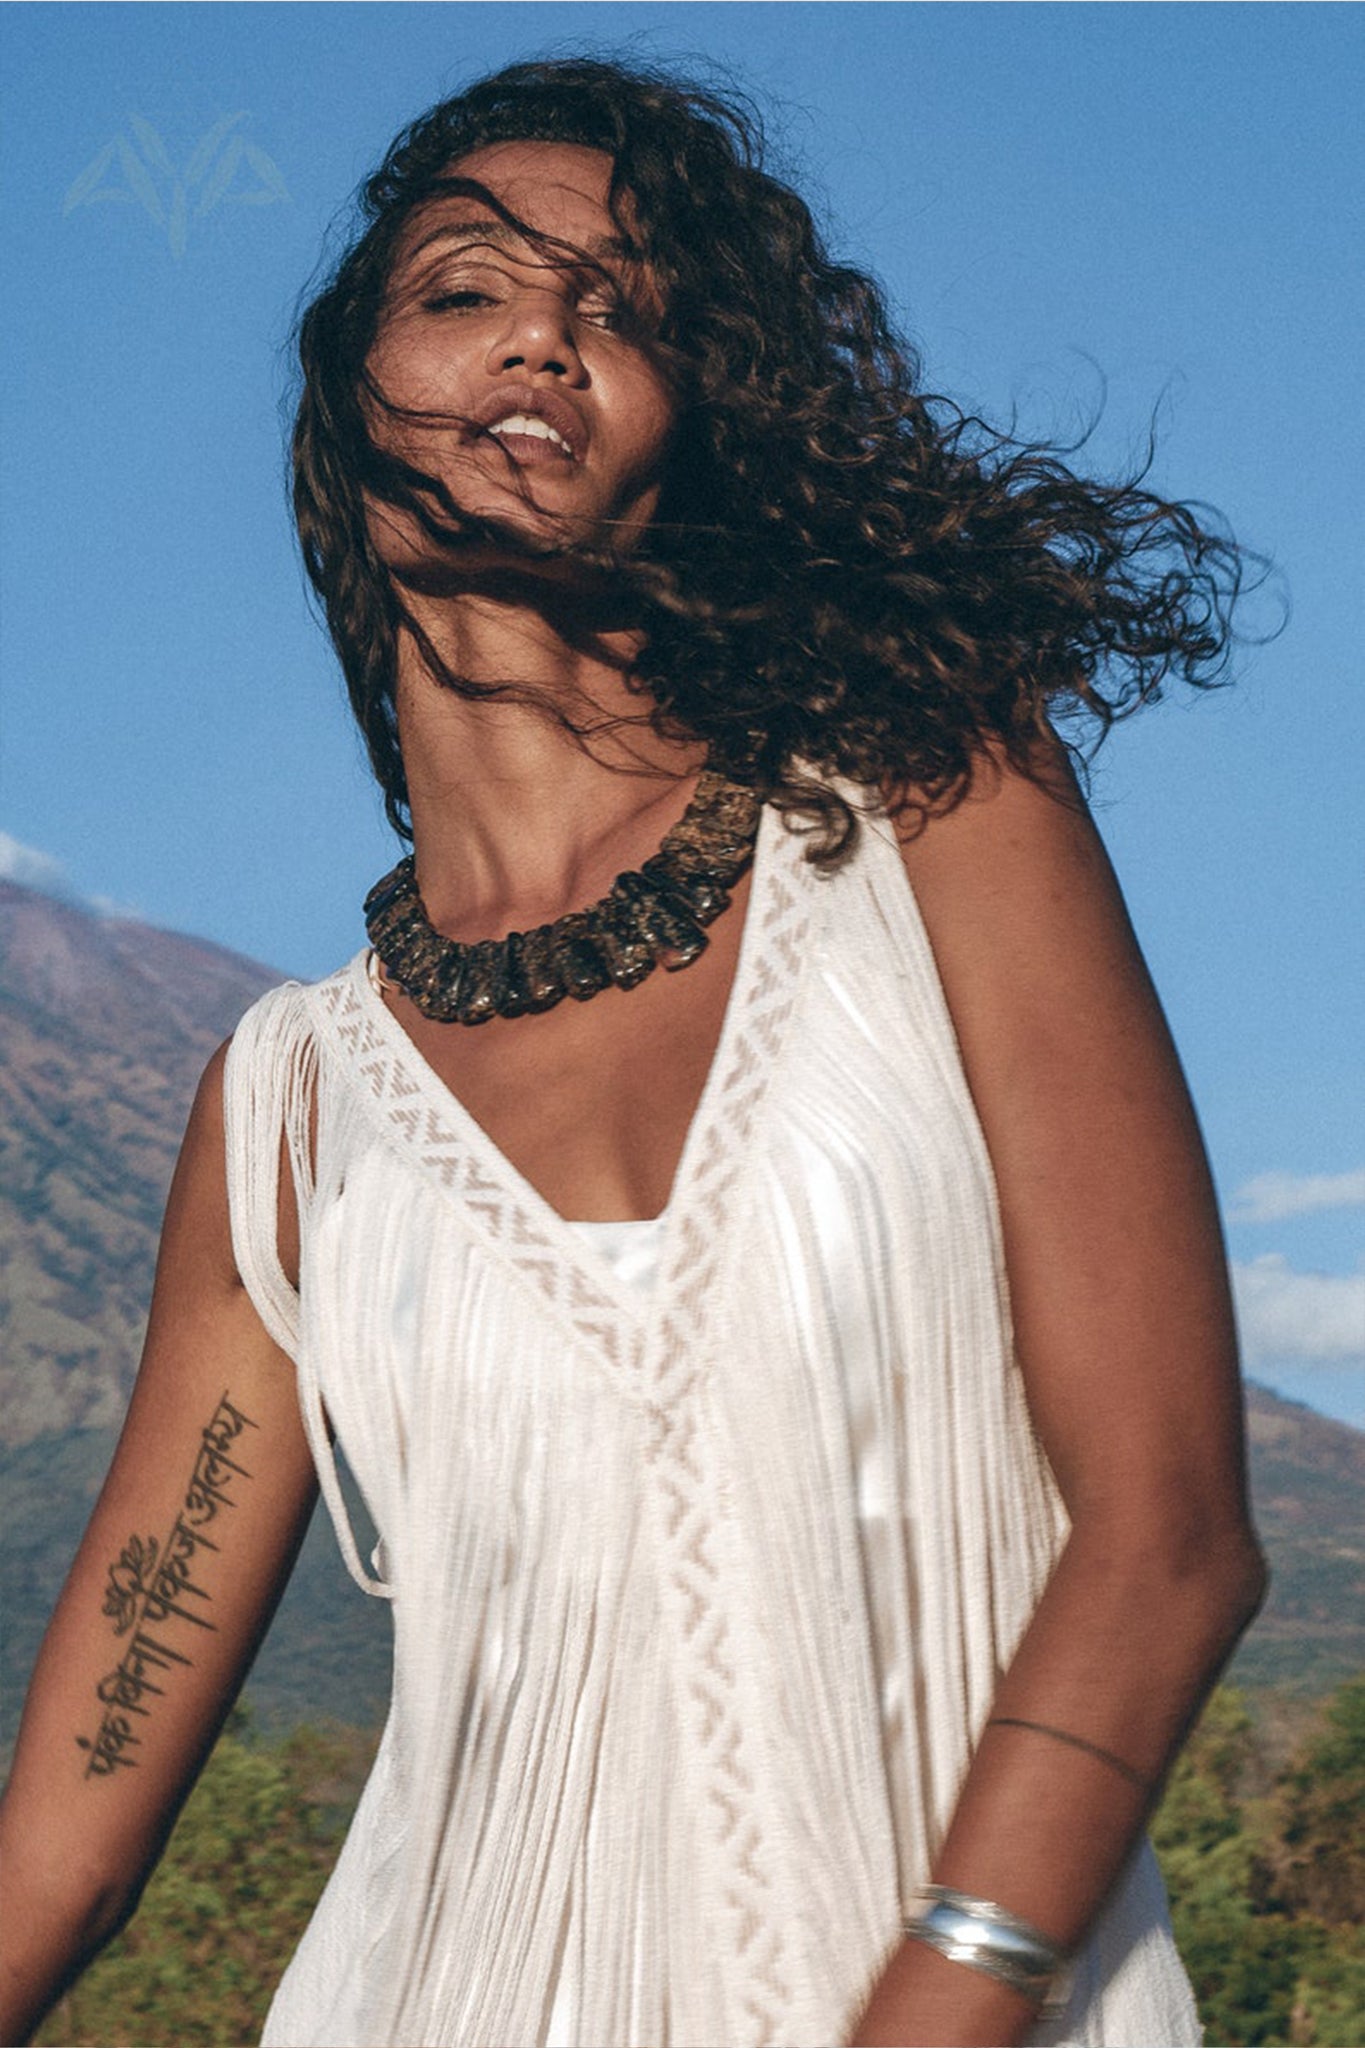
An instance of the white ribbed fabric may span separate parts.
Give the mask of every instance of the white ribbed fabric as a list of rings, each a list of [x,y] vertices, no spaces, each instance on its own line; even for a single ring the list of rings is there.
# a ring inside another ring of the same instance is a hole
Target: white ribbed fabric
[[[274,1336],[293,1356],[322,1485],[353,1575],[394,1604],[395,1693],[380,1752],[330,1883],[273,2003],[265,2043],[685,2048],[844,2041],[899,1934],[902,1900],[926,1875],[997,1681],[1055,1560],[1065,1521],[1030,1427],[1012,1351],[993,1182],[928,945],[889,830],[867,826],[852,861],[823,879],[771,811],[762,820],[742,950],[719,1046],[656,1239],[653,1279],[615,1270],[612,1247],[554,1214],[442,1086],[369,986],[363,956],[320,985],[273,991],[239,1027],[227,1073],[231,1211],[240,1272]],[[1176,2048],[1200,2039],[1153,1860],[1144,1847],[1093,1933],[1069,2010],[1036,2038],[1097,2048]],[[383,1537],[372,1580],[357,1559],[327,1446],[331,1418]],[[277,1265],[275,1215],[282,1130],[298,1186],[303,1259],[297,1296]]]
[[[598,1221],[575,1221],[572,1227],[584,1242],[594,1246],[600,1256],[610,1267],[618,1281],[634,1290],[648,1292],[656,1281],[666,1215],[646,1220]]]

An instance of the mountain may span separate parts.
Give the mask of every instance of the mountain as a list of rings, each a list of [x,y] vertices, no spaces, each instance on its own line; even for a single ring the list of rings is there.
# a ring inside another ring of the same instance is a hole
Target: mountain
[[[1303,1695],[1324,1692],[1343,1678],[1365,1670],[1365,1432],[1337,1422],[1253,1384],[1246,1389],[1251,1483],[1256,1520],[1273,1574],[1268,1601],[1236,1657],[1231,1675],[1243,1684],[1276,1687]]]
[[[201,942],[87,911],[0,883],[0,1599],[6,1619],[0,1670],[4,1730],[9,1731],[40,1631],[103,1474],[136,1365],[164,1196],[195,1083],[205,1060],[257,994],[281,978],[264,967]],[[1240,1682],[1310,1697],[1365,1666],[1365,1434],[1252,1386],[1247,1392],[1253,1493],[1274,1576],[1270,1601],[1232,1666]],[[252,1679],[251,1692],[266,1719],[286,1723],[320,1710],[357,1723],[378,1717],[386,1689],[387,1618],[344,1577],[325,1518],[318,1518]]]
[[[253,1000],[282,976],[219,948],[128,920],[108,919],[7,882],[0,884],[0,1443],[17,1446],[57,1430],[113,1425],[122,1414],[138,1361],[162,1210],[181,1133],[202,1065]]]

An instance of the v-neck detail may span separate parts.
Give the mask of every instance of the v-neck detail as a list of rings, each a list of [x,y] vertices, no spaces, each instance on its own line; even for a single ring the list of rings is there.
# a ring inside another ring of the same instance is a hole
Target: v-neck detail
[[[643,1340],[681,1283],[715,1262],[724,1225],[718,1208],[741,1162],[795,994],[805,953],[800,934],[809,914],[809,869],[775,809],[766,806],[761,816],[738,956],[712,1060],[683,1142],[665,1210],[656,1281],[647,1291],[622,1281],[601,1249],[586,1238],[525,1177],[428,1062],[369,981],[366,951],[312,992],[336,1049],[362,1082],[362,1096],[386,1134],[459,1206],[467,1224],[637,1386],[643,1366]]]

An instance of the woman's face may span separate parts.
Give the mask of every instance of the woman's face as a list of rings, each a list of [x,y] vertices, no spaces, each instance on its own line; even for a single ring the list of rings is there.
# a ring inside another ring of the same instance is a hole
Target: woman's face
[[[665,377],[643,342],[650,308],[648,279],[629,260],[608,202],[611,160],[601,152],[571,144],[510,142],[481,149],[452,167],[452,174],[478,181],[520,222],[567,247],[547,247],[512,230],[478,199],[442,195],[416,211],[400,241],[369,369],[391,404],[441,417],[419,422],[377,412],[372,427],[380,443],[441,480],[460,509],[540,538],[630,549],[657,508],[676,410]],[[390,567],[415,573],[442,551],[394,507],[371,505],[376,542]],[[643,322],[621,317],[622,305],[643,311]]]

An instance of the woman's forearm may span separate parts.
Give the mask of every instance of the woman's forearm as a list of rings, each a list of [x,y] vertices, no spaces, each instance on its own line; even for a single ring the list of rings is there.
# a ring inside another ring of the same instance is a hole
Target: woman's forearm
[[[1259,1601],[1264,1575],[1254,1543],[1245,1528],[1210,1529],[1201,1555],[1175,1553],[1152,1531],[1140,1542],[1118,1531],[1076,1528],[1000,1688],[931,1874],[935,1882],[1003,1906],[1065,1951],[1082,1940],[1128,1856],[1192,1717]],[[1035,2017],[1031,2003],[977,1971],[909,1941],[894,1956],[853,2037],[858,2044],[934,2044],[940,2048],[1005,2048],[1025,2037]]]
[[[25,2043],[53,2003],[119,1930],[136,1905],[142,1871],[104,1881],[92,1871],[51,1868],[14,1815],[0,1801],[0,1894],[3,1898],[3,1931],[0,1935],[0,2044]]]

